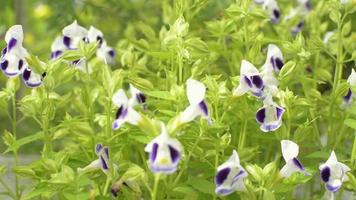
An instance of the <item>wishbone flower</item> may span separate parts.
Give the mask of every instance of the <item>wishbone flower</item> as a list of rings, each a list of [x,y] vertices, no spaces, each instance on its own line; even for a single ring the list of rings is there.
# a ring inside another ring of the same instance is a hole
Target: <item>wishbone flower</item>
[[[81,173],[83,172],[87,172],[99,169],[101,169],[106,175],[109,171],[110,166],[109,161],[109,148],[100,144],[96,144],[95,148],[95,152],[99,159],[95,160],[85,167],[83,168],[78,168],[77,171]]]
[[[260,125],[260,129],[264,132],[268,132],[277,130],[281,125],[282,123],[282,116],[285,110],[281,107],[276,104],[272,99],[272,96],[267,96],[263,101],[264,106],[257,111],[256,114],[256,120]]]
[[[327,190],[331,192],[336,192],[341,188],[342,184],[342,182],[346,180],[347,178],[348,177],[344,174],[349,171],[350,171],[350,168],[344,164],[338,161],[334,151],[332,151],[330,156],[328,160],[323,164],[319,166],[320,173],[322,181],[324,182]]]
[[[286,163],[280,171],[282,177],[288,178],[290,176],[294,173],[297,172],[301,172],[307,175],[309,174],[305,171],[305,169],[301,163],[297,158],[297,157],[299,153],[299,146],[295,143],[293,141],[287,140],[282,140],[281,143],[282,154],[284,159]]]
[[[22,78],[24,82],[28,87],[33,88],[37,87],[41,85],[42,85],[43,79],[46,75],[46,73],[40,74],[36,73],[29,68],[30,67],[25,67],[24,72],[23,70]]]
[[[99,43],[98,44],[98,49],[96,53],[97,57],[103,60],[108,64],[114,64],[115,62],[115,52],[113,48],[107,45],[106,41],[105,41],[103,33],[95,27],[91,26],[88,32],[88,40],[90,43],[95,42]]]
[[[182,146],[180,142],[176,139],[170,137],[166,127],[162,122],[161,127],[161,134],[155,138],[145,147],[145,151],[149,153],[149,166],[152,172],[157,173],[161,173],[170,174],[175,172],[179,163],[181,158]]]
[[[73,23],[63,28],[62,32],[63,36],[63,42],[65,46],[69,49],[77,49],[80,41],[82,41],[87,42],[88,40],[87,36],[88,32],[85,28],[79,25],[78,24],[76,20]]]
[[[118,107],[119,107],[117,112],[116,115],[115,121],[114,121],[112,126],[113,130],[117,130],[118,129],[126,122],[133,125],[138,125],[142,118],[140,114],[133,108],[135,100],[131,100],[132,98],[136,99],[137,97],[136,96],[132,96],[130,100],[128,98],[125,93],[126,92],[122,89],[121,89],[115,93],[112,100],[114,104]]]
[[[279,7],[276,1],[277,0],[264,0],[263,5],[262,7],[267,11],[270,17],[272,23],[278,23],[280,19],[280,15],[281,15]]]
[[[142,105],[143,109],[146,109],[147,106],[146,101],[146,95],[144,94],[139,90],[131,84],[129,84],[130,89],[131,97],[129,101],[129,103],[131,106],[135,106],[139,104]]]
[[[234,91],[234,96],[240,96],[244,94],[249,91],[255,96],[257,97],[261,97],[263,89],[264,89],[264,83],[260,74],[260,73],[253,64],[245,60],[242,60],[241,64],[240,73],[240,81],[239,85]]]
[[[353,93],[351,88],[356,85],[356,73],[354,69],[352,69],[351,73],[348,78],[347,81],[347,82],[349,85],[350,86],[347,93],[343,98],[344,102],[344,106],[345,104],[346,106],[351,104],[353,97]]]
[[[275,73],[279,73],[279,72],[282,68],[284,65],[283,56],[281,51],[277,46],[273,44],[269,44],[268,47],[267,53],[267,57],[265,63],[262,67],[262,71],[274,71]]]
[[[56,59],[60,57],[64,52],[64,51],[68,50],[68,47],[64,44],[63,37],[64,36],[57,36],[55,40],[53,42],[51,46],[51,59]]]
[[[188,79],[186,83],[187,87],[186,88],[187,97],[190,104],[180,115],[179,118],[180,123],[186,123],[192,121],[196,118],[200,116],[208,120],[208,123],[212,123],[211,118],[210,120],[209,114],[208,107],[204,99],[205,98],[206,88],[204,84],[196,80],[192,79]]]
[[[1,63],[0,65],[3,72],[7,77],[15,77],[22,73],[24,69],[25,62],[26,62],[25,58],[28,54],[25,48],[22,47],[23,37],[23,30],[21,25],[15,25],[11,27],[10,27],[6,33],[5,37],[5,41],[8,45],[2,50]]]
[[[230,194],[235,191],[245,191],[244,178],[248,176],[248,174],[246,171],[240,164],[239,156],[235,150],[233,150],[233,152],[229,159],[224,163],[217,168],[217,172],[215,178],[216,189],[215,190],[216,194],[220,195],[221,196],[226,196]]]

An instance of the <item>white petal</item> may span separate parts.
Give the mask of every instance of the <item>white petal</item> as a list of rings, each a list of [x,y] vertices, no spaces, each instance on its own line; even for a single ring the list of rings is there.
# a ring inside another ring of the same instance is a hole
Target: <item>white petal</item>
[[[285,165],[284,165],[280,171],[281,175],[281,176],[286,178],[290,176],[294,173],[298,171],[300,171],[300,169],[295,165],[294,165],[292,160],[288,160],[290,161],[287,161]]]
[[[106,42],[104,41],[101,46],[97,51],[96,55],[99,59],[103,60],[106,64],[110,65],[115,64],[115,57],[113,57],[108,53],[111,51],[113,51],[113,48],[106,45]]]
[[[356,84],[356,73],[354,69],[352,68],[351,74],[349,76],[347,80],[347,81],[351,86],[355,86]]]
[[[199,105],[192,105],[188,106],[181,114],[180,112],[180,116],[179,119],[180,123],[187,123],[192,121],[199,116],[202,115],[202,114],[199,108]]]
[[[336,155],[334,151],[332,151],[327,161],[326,162],[327,164],[331,164],[337,162],[338,162],[337,159]]]
[[[130,92],[131,93],[130,104],[129,102],[130,106],[134,106],[138,104],[140,102],[138,102],[136,97],[137,95],[138,94],[143,93],[131,84],[129,84]]]
[[[74,37],[72,38],[79,37],[81,39],[87,36],[87,30],[83,27],[77,24],[77,23],[76,19],[73,23],[63,28],[63,32],[62,30],[63,35],[70,37]]]
[[[117,91],[113,96],[112,100],[114,104],[118,107],[120,107],[122,105],[127,105],[128,101],[128,99],[126,95],[124,90],[122,89],[121,89]]]
[[[200,82],[193,79],[188,79],[186,85],[187,83],[187,87],[186,89],[187,95],[189,102],[191,105],[195,105],[199,103],[204,100],[206,89],[205,85]]]
[[[57,51],[63,51],[67,49],[67,48],[64,44],[63,40],[63,36],[57,36],[53,42],[51,46],[51,50],[52,52]]]
[[[97,42],[97,37],[99,37],[103,39],[103,33],[98,29],[92,26],[90,26],[88,33],[88,39],[90,43],[95,42]]]
[[[141,120],[141,116],[138,112],[133,109],[134,108],[129,107],[128,110],[127,114],[125,118],[125,122],[126,121],[131,124],[134,125],[138,125],[139,121]]]
[[[80,173],[83,173],[99,169],[101,168],[101,163],[100,159],[96,159],[98,160],[95,160],[85,167],[83,168],[79,168],[76,170]]]
[[[269,14],[271,19],[272,19],[273,24],[274,23],[278,22],[279,19],[274,15],[274,10],[277,10],[279,13],[279,7],[276,1],[277,0],[265,0],[264,3],[263,8],[268,11]],[[280,13],[279,14],[280,16]]]
[[[282,140],[281,143],[282,154],[285,161],[287,162],[292,159],[297,157],[299,152],[299,146],[295,143],[293,141],[287,140]]]
[[[245,75],[245,76],[249,76],[258,75],[259,73],[259,71],[257,69],[253,64],[246,60],[242,60],[241,65],[240,72],[240,76]]]
[[[238,165],[240,164],[240,162],[238,154],[236,150],[233,150],[232,154],[228,160],[228,162],[232,162]]]
[[[242,178],[238,179],[238,180],[235,184],[234,189],[237,191],[246,191],[246,188],[244,184],[244,180],[245,179]]]
[[[329,31],[327,32],[326,32],[323,38],[323,43],[326,44],[329,42],[330,38],[334,35],[334,31]]]
[[[281,51],[278,46],[277,46],[273,44],[269,44],[268,47],[267,59],[266,62],[268,61],[269,62],[271,57],[280,58],[282,60],[283,60],[283,56]]]
[[[242,76],[240,76],[240,83],[238,87],[234,90],[233,95],[236,96],[241,96],[247,92],[248,92],[250,88],[248,86],[244,80],[241,80],[245,78]]]
[[[22,25],[15,25],[11,27],[10,27],[6,33],[5,38],[6,43],[9,43],[11,39],[11,38],[15,38],[17,40],[17,44],[16,45],[20,44],[20,46],[22,46],[23,40],[23,32]]]

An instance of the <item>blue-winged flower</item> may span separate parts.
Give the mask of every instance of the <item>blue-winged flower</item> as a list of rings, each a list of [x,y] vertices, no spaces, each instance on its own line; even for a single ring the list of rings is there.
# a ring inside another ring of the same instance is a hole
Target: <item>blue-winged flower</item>
[[[138,125],[142,118],[140,114],[135,110],[133,106],[135,105],[136,100],[132,100],[132,99],[136,99],[138,97],[136,95],[131,97],[130,101],[122,88],[114,94],[113,98],[113,102],[118,108],[115,119],[112,126],[113,130],[116,130],[120,128],[126,122],[133,125]]]
[[[341,188],[342,184],[346,179],[347,177],[345,173],[351,170],[350,169],[350,168],[344,164],[338,161],[334,151],[332,151],[330,156],[328,160],[323,164],[319,166],[320,173],[322,181],[324,182],[327,190],[331,192],[336,192]]]
[[[23,30],[21,25],[15,25],[11,27],[10,27],[5,36],[5,41],[8,45],[2,50],[1,61],[1,69],[4,74],[9,77],[15,77],[22,73],[25,67],[26,63],[25,57],[26,57],[28,53],[27,53],[26,49],[24,49],[22,45],[23,39]]]
[[[145,109],[147,108],[146,99],[147,99],[146,95],[139,90],[131,84],[130,83],[130,88],[131,98],[129,100],[129,105],[134,106],[138,105],[142,105],[142,108]]]
[[[162,122],[161,127],[161,131],[160,135],[153,139],[150,143],[145,146],[145,151],[149,153],[149,166],[151,170],[155,173],[161,173],[170,174],[176,171],[181,158],[182,152],[182,146],[180,142],[176,139],[170,137],[166,127]]]
[[[87,172],[99,169],[101,169],[106,175],[109,171],[110,166],[109,159],[109,148],[100,144],[96,144],[95,148],[95,152],[98,157],[99,158],[95,160],[85,167],[83,168],[78,168],[78,172],[82,173],[83,172]]]
[[[205,99],[206,88],[204,84],[196,80],[192,79],[188,79],[186,83],[186,91],[188,99],[190,105],[181,113],[180,114],[179,119],[180,123],[187,123],[194,120],[196,118],[200,116],[208,120],[208,121],[211,125],[212,122],[209,115],[209,112],[207,104],[204,99]]]
[[[346,106],[351,104],[353,97],[352,86],[353,88],[356,84],[356,73],[354,69],[352,69],[351,73],[348,78],[347,81],[348,85],[349,83],[349,88],[346,95],[343,98],[344,102],[344,106],[345,104]]]
[[[281,144],[282,155],[286,163],[283,167],[280,172],[282,176],[283,177],[287,178],[296,172],[301,172],[305,174],[309,174],[305,171],[305,169],[301,163],[297,158],[297,157],[299,153],[299,146],[295,143],[293,141],[287,140],[283,140],[282,139]]]
[[[53,42],[51,46],[51,59],[56,59],[60,57],[65,51],[69,49],[69,47],[64,44],[64,41],[63,36],[57,36],[55,40]]]
[[[281,51],[277,46],[273,44],[269,44],[268,47],[267,56],[266,60],[264,64],[261,68],[262,79],[264,84],[264,96],[269,94],[265,94],[270,92],[273,96],[277,95],[279,82],[275,76],[276,73],[277,75],[284,65],[283,56]]]
[[[261,97],[264,87],[264,83],[260,73],[254,65],[249,62],[245,60],[242,60],[241,64],[240,73],[240,81],[239,86],[235,89],[234,94],[234,96],[240,96],[250,91],[253,95],[257,97]]]
[[[276,0],[264,0],[263,7],[268,13],[270,17],[272,23],[278,23],[280,21],[281,13],[278,5]]]
[[[216,193],[221,196],[225,196],[230,194],[235,191],[245,191],[244,178],[248,176],[247,172],[246,171],[240,164],[239,156],[238,155],[236,151],[234,150],[232,154],[228,160],[217,168],[217,172],[215,178],[216,189],[215,190]]]
[[[264,132],[268,132],[277,130],[281,125],[282,123],[282,117],[285,110],[274,102],[271,95],[269,95],[264,98],[263,102],[264,106],[257,111],[256,116],[256,120],[260,125],[260,129]]]
[[[92,26],[91,26],[88,32],[88,40],[90,43],[97,42],[98,44],[98,48],[96,54],[96,56],[100,59],[104,60],[105,63],[110,64],[114,64],[115,62],[115,58],[116,54],[113,48],[107,45],[107,43],[102,32],[96,28]]]

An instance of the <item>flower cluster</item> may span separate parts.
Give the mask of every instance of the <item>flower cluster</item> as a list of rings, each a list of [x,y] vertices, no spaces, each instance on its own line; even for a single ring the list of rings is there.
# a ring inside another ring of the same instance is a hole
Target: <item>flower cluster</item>
[[[4,74],[8,77],[16,77],[21,75],[24,82],[27,86],[32,88],[40,86],[42,84],[42,80],[46,75],[44,72],[42,75],[32,71],[26,60],[28,56],[28,52],[23,46],[23,30],[21,25],[14,25],[7,31],[5,37],[5,41],[7,45],[2,51],[1,58],[1,69]]]

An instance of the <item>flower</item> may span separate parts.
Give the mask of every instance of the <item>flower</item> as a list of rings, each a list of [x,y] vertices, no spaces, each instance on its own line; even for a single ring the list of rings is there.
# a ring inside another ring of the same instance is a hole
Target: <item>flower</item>
[[[63,36],[57,36],[55,40],[53,42],[51,46],[51,59],[56,59],[60,57],[64,52],[64,51],[69,49],[68,48],[64,43],[63,38]]]
[[[180,142],[176,139],[170,137],[166,127],[162,122],[161,127],[161,134],[155,138],[145,147],[145,151],[149,153],[149,165],[151,170],[155,173],[162,173],[169,174],[174,173],[177,169],[177,167],[181,158],[182,146]]]
[[[278,23],[280,19],[280,15],[281,15],[279,7],[276,1],[277,0],[265,0],[263,3],[263,9],[267,10],[268,13],[270,17],[272,23]]]
[[[304,21],[303,20],[301,21],[295,26],[291,29],[291,34],[294,36],[298,34],[300,32],[301,32],[304,26]]]
[[[95,160],[85,167],[83,168],[78,168],[78,172],[86,172],[95,170],[100,169],[106,174],[109,172],[110,165],[109,162],[109,148],[100,144],[96,144],[95,148],[95,152],[99,159]]]
[[[352,69],[351,73],[348,78],[347,81],[347,82],[349,85],[350,86],[348,90],[346,95],[343,98],[345,106],[346,105],[350,105],[352,101],[353,97],[352,87],[356,85],[356,73],[354,69]]]
[[[260,129],[264,132],[268,132],[277,130],[281,125],[282,123],[282,116],[285,110],[281,107],[274,103],[271,95],[268,95],[263,101],[264,106],[257,111],[256,114],[256,120],[260,125]]]
[[[186,88],[187,97],[190,104],[180,115],[178,120],[182,123],[186,123],[192,121],[199,116],[201,116],[206,119],[207,119],[210,124],[212,123],[211,118],[210,120],[209,114],[208,107],[204,99],[205,98],[206,88],[204,84],[196,80],[192,79],[188,79],[186,83],[187,87]]]
[[[115,120],[112,126],[113,130],[117,130],[118,129],[126,122],[133,125],[138,125],[138,124],[141,120],[142,119],[140,115],[133,107],[138,104],[143,104],[144,107],[145,105],[146,99],[145,95],[136,88],[134,88],[130,83],[130,88],[132,96],[129,100],[124,91],[123,89],[118,90],[114,95],[112,100],[114,104],[118,107],[119,107],[116,116]],[[140,98],[140,100],[137,99]]]
[[[105,40],[102,32],[96,28],[92,26],[91,26],[88,32],[88,40],[90,43],[97,42],[98,44],[98,49],[96,53],[97,57],[103,60],[108,64],[114,64],[115,62],[115,52],[113,48],[108,46]]]
[[[42,85],[43,79],[46,75],[45,71],[42,75],[41,75],[33,71],[27,66],[26,66],[23,72],[22,77],[23,80],[26,85],[31,88],[34,88],[39,86]]]
[[[244,191],[245,189],[244,182],[244,178],[248,176],[247,172],[246,171],[240,164],[239,156],[235,150],[233,150],[233,152],[229,159],[224,163],[217,168],[217,172],[215,178],[216,189],[215,190],[216,193],[221,196],[225,196],[230,194],[235,191]]]
[[[263,72],[268,71],[274,71],[275,73],[279,73],[279,72],[282,68],[284,64],[283,57],[281,50],[277,46],[273,44],[269,44],[268,47],[267,53],[267,57],[265,63],[262,67],[262,70]]]
[[[250,90],[252,94],[257,97],[261,97],[264,86],[264,83],[261,76],[259,72],[254,65],[249,62],[245,60],[242,60],[241,64],[240,73],[240,82],[239,86],[235,89],[234,94],[236,96],[240,96],[244,94]]]
[[[340,188],[342,186],[342,182],[346,180],[345,172],[350,171],[350,168],[344,164],[340,162],[337,161],[337,158],[334,151],[332,151],[330,156],[328,160],[323,164],[319,166],[320,173],[322,181],[326,184],[326,189],[331,192],[337,192]]]
[[[281,143],[282,154],[284,159],[286,163],[283,167],[280,172],[282,176],[283,177],[287,178],[296,172],[302,172],[306,174],[305,170],[303,166],[297,158],[299,151],[299,146],[295,143],[293,141],[287,140],[282,140]]]
[[[79,45],[79,42],[82,41],[87,42],[88,40],[87,36],[88,32],[85,28],[79,25],[78,24],[76,20],[73,23],[63,28],[62,32],[63,36],[63,42],[65,46],[69,49],[77,49]]]

